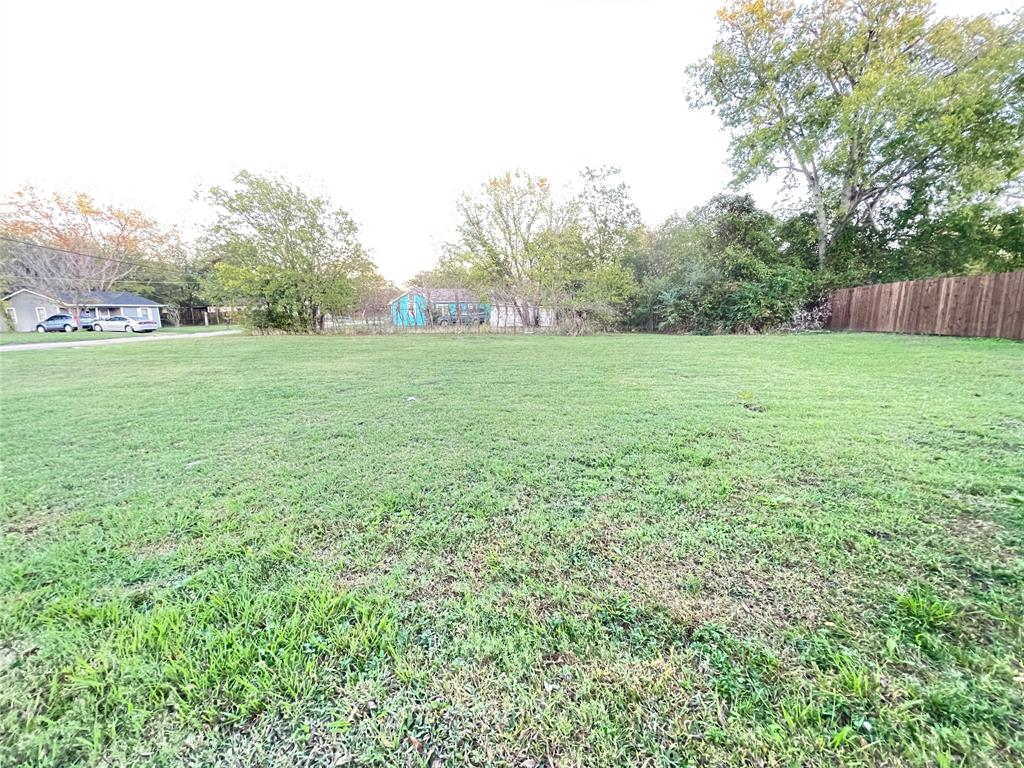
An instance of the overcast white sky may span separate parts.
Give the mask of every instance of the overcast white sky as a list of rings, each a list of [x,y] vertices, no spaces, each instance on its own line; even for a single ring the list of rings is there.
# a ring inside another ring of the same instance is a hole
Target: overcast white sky
[[[703,202],[727,184],[726,138],[712,114],[687,109],[684,66],[709,51],[715,33],[714,2],[643,0],[547,0],[392,2],[48,2],[41,0],[0,0],[0,198],[28,182],[44,190],[87,191],[103,202],[132,205],[189,233],[209,212],[192,197],[197,189],[227,182],[238,169],[279,173],[347,208],[361,225],[362,239],[386,277],[402,282],[435,262],[439,244],[452,235],[454,199],[490,176],[516,167],[567,185],[585,165],[619,165],[648,224]],[[1007,8],[1005,0],[942,0],[943,13],[977,13]],[[754,190],[763,206],[776,207],[769,185]]]

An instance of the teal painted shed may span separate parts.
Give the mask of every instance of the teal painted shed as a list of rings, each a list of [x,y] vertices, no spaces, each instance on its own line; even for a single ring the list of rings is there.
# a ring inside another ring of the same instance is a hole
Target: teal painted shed
[[[391,317],[393,325],[405,327],[423,326],[428,324],[429,320],[428,305],[426,299],[422,294],[412,291],[408,291],[390,302]]]
[[[439,288],[424,289],[420,288],[412,288],[390,302],[391,318],[393,325],[401,327],[413,327],[429,325],[447,325],[451,324],[466,325],[475,323],[482,324],[488,322],[491,304],[479,301],[476,295],[465,289]]]

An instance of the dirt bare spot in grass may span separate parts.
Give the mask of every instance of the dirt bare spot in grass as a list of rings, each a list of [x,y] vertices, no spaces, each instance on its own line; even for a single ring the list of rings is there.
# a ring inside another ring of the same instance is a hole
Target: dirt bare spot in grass
[[[199,732],[192,734],[180,747],[176,758],[182,766],[214,766],[218,768],[241,768],[255,765],[278,768],[300,765],[310,768],[331,768],[355,764],[351,753],[345,743],[327,722],[309,722],[297,733],[295,725],[280,718],[264,718],[244,726],[205,733]]]
[[[958,492],[948,492],[947,497],[961,513],[958,523],[961,528],[968,529],[978,527],[982,524],[987,523],[998,528],[1006,528],[990,518],[1013,512],[1016,507],[1024,506],[1024,496],[1013,494],[1001,494],[990,491],[978,492]]]
[[[956,518],[945,525],[949,532],[958,542],[970,544],[973,548],[989,550],[1000,541],[1002,537],[1008,533],[1007,527],[1000,522],[990,519],[965,515]],[[1009,554],[1011,550],[1007,550],[1004,554]]]
[[[179,541],[174,536],[167,536],[141,545],[133,549],[137,556],[144,558],[159,558],[171,556],[177,552],[179,545]]]
[[[361,589],[376,582],[379,577],[377,573],[365,571],[346,571],[338,574],[335,578],[334,584],[342,591],[352,591]]]
[[[10,645],[0,645],[0,675],[7,675],[13,672],[19,663],[36,655],[39,650],[39,646],[22,644],[20,648]]]
[[[336,768],[340,766],[380,765],[414,768],[436,768],[467,763],[469,755],[479,756],[488,745],[487,725],[491,720],[466,715],[459,705],[458,688],[446,697],[433,685],[428,692],[403,686],[393,675],[380,678],[340,683],[331,700],[316,703],[297,717],[295,713],[264,715],[234,726],[219,727],[191,734],[178,747],[175,764],[186,766],[293,768]],[[487,706],[488,701],[474,700],[481,714],[501,709]],[[489,760],[469,764],[511,764]],[[499,720],[500,725],[508,726],[507,720]]]
[[[355,591],[377,583],[393,571],[398,559],[394,554],[387,554],[371,569],[356,568],[347,568],[341,565],[334,579],[335,586],[344,591]]]
[[[1021,545],[1024,541],[1018,532],[995,519],[964,514],[956,517],[936,520],[920,525],[916,542],[919,560],[907,563],[906,570],[916,579],[926,581],[935,576],[937,572],[944,572],[947,578],[959,571],[972,581],[983,581],[994,571],[1013,570],[1021,565]]]
[[[964,593],[978,595],[998,592],[1008,588],[1012,590],[1024,585],[1024,558],[1021,553],[1020,546],[1024,539],[1000,522],[991,519],[963,516],[950,521],[941,529],[936,546],[943,546],[943,560],[964,577],[959,590]],[[974,618],[978,618],[982,615],[975,611]]]
[[[337,546],[335,542],[331,541],[313,548],[310,554],[315,561],[322,564],[329,565],[336,563],[338,558],[337,550]]]
[[[491,560],[499,545],[497,539],[486,536],[477,539],[468,547],[465,555],[461,556],[453,552],[446,552],[430,561],[419,559],[411,565],[409,570],[410,600],[431,605],[438,605],[467,594],[481,594],[490,582]]]
[[[61,522],[66,516],[65,510],[49,509],[34,512],[9,522],[4,527],[4,534],[22,537],[32,537],[42,529]]]
[[[661,606],[681,621],[718,624],[736,632],[768,638],[792,626],[815,626],[832,606],[838,590],[836,577],[825,576],[816,566],[806,562],[794,567],[769,567],[752,562],[719,561],[710,566],[676,558],[667,552],[668,547],[654,547],[642,560],[632,559],[616,563],[611,570],[611,578],[616,587],[637,600]]]
[[[37,519],[31,517],[26,519],[10,523],[5,528],[4,532],[8,535],[14,535],[27,536],[33,534],[39,528],[42,523]]]
[[[663,746],[672,745],[673,755],[683,764],[724,764],[704,754],[709,740],[718,743],[734,725],[730,720],[734,704],[715,687],[723,683],[735,692],[737,681],[720,679],[726,671],[707,658],[708,639],[698,630],[694,646],[644,658],[608,653],[586,656],[561,655],[557,663],[546,663],[526,679],[506,680],[482,674],[475,667],[446,668],[430,680],[431,699],[444,702],[449,735],[460,735],[461,747],[478,759],[471,764],[523,766],[642,765],[661,764],[654,756]],[[457,752],[442,733],[438,743],[444,756]],[[727,665],[742,664],[745,671],[748,659],[731,657]]]

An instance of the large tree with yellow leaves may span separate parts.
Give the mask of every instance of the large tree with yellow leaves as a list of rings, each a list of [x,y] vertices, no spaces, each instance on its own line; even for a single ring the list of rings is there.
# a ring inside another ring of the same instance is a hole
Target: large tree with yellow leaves
[[[29,287],[52,292],[65,291],[73,293],[112,289],[145,271],[149,263],[180,246],[176,233],[161,228],[156,221],[136,209],[99,204],[87,194],[44,194],[31,187],[25,187],[17,192],[0,207],[0,250],[3,254],[1,276],[9,287]]]
[[[913,205],[917,216],[932,216],[957,205],[994,197],[1018,180],[1024,165],[1024,17],[936,18],[931,0],[821,0],[808,4],[787,0],[733,0],[719,12],[720,32],[711,55],[691,67],[694,103],[714,109],[731,133],[731,159],[738,182],[776,175],[805,188],[816,216],[818,265],[828,268],[833,247],[852,223],[881,225]]]

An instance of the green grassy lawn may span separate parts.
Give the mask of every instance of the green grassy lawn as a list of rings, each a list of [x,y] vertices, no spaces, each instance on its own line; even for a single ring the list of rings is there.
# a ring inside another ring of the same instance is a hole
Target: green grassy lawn
[[[187,334],[212,332],[230,330],[240,330],[240,326],[227,324],[214,324],[206,326],[202,325],[188,326],[164,326],[157,332],[164,333]]]
[[[3,535],[0,547],[0,765],[343,765],[899,765],[1012,765],[1024,760],[1024,347],[1012,342],[851,334],[753,337],[590,337],[393,336],[366,338],[223,337],[188,345],[148,344],[24,353],[1,358]]]
[[[67,334],[60,332],[54,332],[42,334],[36,333],[22,333],[8,332],[0,334],[0,346],[17,344],[38,343],[72,342],[89,341],[110,338],[122,338],[133,335],[120,332],[101,332],[80,331]],[[227,330],[237,330],[239,326],[221,325],[210,326],[165,326],[152,333],[157,334],[186,334]]]

